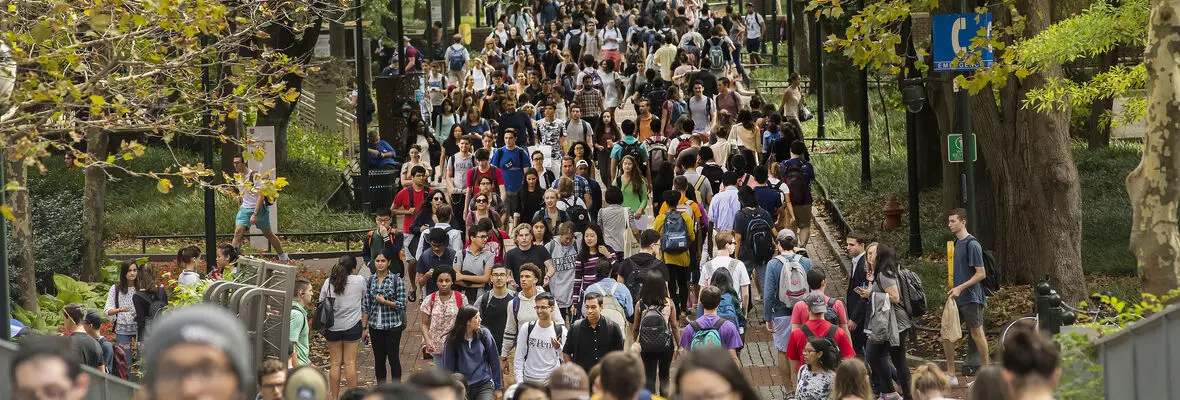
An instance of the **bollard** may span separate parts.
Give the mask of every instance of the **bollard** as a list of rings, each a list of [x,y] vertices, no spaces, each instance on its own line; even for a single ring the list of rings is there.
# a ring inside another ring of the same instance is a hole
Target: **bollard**
[[[1074,312],[1066,310],[1060,295],[1055,290],[1051,289],[1049,282],[1046,280],[1036,284],[1036,304],[1038,320],[1038,328],[1043,331],[1047,332],[1051,335],[1055,335],[1060,332],[1062,326],[1074,324],[1077,317]]]

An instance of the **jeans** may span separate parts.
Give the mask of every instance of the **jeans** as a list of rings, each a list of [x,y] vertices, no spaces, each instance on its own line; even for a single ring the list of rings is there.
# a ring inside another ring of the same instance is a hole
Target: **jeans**
[[[678,311],[686,312],[686,303],[688,292],[688,283],[691,272],[688,268],[675,265],[667,265],[670,276],[668,281],[669,287],[669,295],[673,300],[673,302]]]
[[[641,353],[641,357],[644,367],[646,379],[646,388],[655,395],[656,393],[656,378],[658,377],[660,385],[659,394],[666,397],[669,396],[669,388],[670,367],[673,360],[674,351],[666,352],[645,352]]]
[[[386,362],[388,361],[390,375],[395,382],[400,381],[402,376],[402,369],[400,363],[399,350],[401,346],[401,338],[404,327],[402,328],[388,329],[384,330],[380,329],[370,329],[370,333],[375,363],[376,382],[381,383],[386,382]]]
[[[910,391],[910,373],[906,364],[906,336],[903,332],[900,336],[899,346],[892,346],[888,343],[869,343],[866,353],[871,370],[871,378],[874,390],[881,394],[895,393],[895,389],[890,371],[890,361],[898,376],[904,398],[912,398]]]
[[[481,384],[469,385],[467,387],[466,400],[493,400],[494,398],[495,387],[493,381],[490,380]],[[499,372],[493,371],[494,374]]]

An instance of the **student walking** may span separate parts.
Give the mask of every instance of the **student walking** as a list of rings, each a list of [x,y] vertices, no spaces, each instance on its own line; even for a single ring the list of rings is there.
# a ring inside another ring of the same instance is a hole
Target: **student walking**
[[[134,352],[137,348],[136,342],[138,331],[136,320],[137,316],[133,300],[137,292],[138,267],[134,260],[126,260],[120,263],[118,282],[112,285],[108,293],[104,314],[113,319],[117,345],[122,349],[129,363],[133,361]]]
[[[866,355],[873,372],[872,378],[876,392],[881,393],[886,400],[910,398],[910,373],[906,363],[906,331],[912,327],[912,323],[901,302],[899,281],[900,275],[896,260],[896,253],[892,248],[874,243],[869,245],[867,253],[870,275],[866,276],[869,283],[868,288],[858,289],[858,294],[868,300],[869,313],[867,329],[869,333]],[[897,395],[890,372],[890,361],[895,370],[902,389],[902,395]]]
[[[455,271],[447,269],[437,269],[434,274],[433,280],[439,289],[423,298],[421,306],[421,326],[424,344],[424,352],[434,357],[439,357],[444,350],[444,346],[448,334],[456,324],[456,317],[460,309],[469,302],[461,293],[453,289]]]
[[[329,381],[333,398],[338,396],[342,367],[348,388],[356,387],[359,383],[356,367],[356,355],[358,347],[354,344],[361,339],[363,331],[362,316],[362,304],[366,289],[366,279],[357,274],[357,264],[354,256],[341,256],[321,289],[320,299],[333,298],[334,325],[321,332],[328,344],[330,360]]]
[[[646,376],[646,388],[653,393],[668,395],[670,369],[676,349],[674,338],[679,330],[677,319],[678,311],[668,292],[668,288],[660,272],[650,271],[645,276],[642,287],[638,293],[631,333],[633,340],[632,350],[640,353],[643,363]],[[658,379],[660,390],[655,390]]]
[[[437,364],[440,370],[461,374],[466,378],[465,389],[467,400],[491,400],[502,397],[504,388],[503,382],[499,373],[500,363],[494,341],[489,330],[481,325],[477,307],[468,305],[460,308],[451,322],[452,326],[448,327]],[[455,292],[456,298],[463,295]]]
[[[365,295],[363,302],[362,327],[362,337],[371,337],[375,364],[376,379],[379,384],[385,382],[390,375],[395,382],[400,381],[402,374],[399,353],[401,346],[401,335],[405,328],[407,306],[405,285],[400,276],[396,274],[391,274],[389,269],[392,259],[396,257],[393,248],[387,248],[373,258],[376,273],[367,278]],[[387,360],[389,368],[388,375],[386,370]]]
[[[560,365],[562,360],[561,351],[567,340],[568,330],[553,321],[552,316],[556,308],[556,304],[552,295],[548,293],[542,293],[537,296],[535,308],[538,316],[537,321],[525,323],[519,327],[516,343],[517,347],[514,362],[515,382],[530,382],[548,386],[550,376]]]
[[[979,352],[981,365],[988,365],[989,359],[988,345],[983,328],[983,317],[986,298],[981,283],[986,277],[982,246],[978,240],[968,232],[966,210],[958,207],[947,216],[947,227],[956,238],[953,261],[954,277],[953,281],[955,286],[948,291],[948,297],[955,298],[961,322],[966,326]],[[955,343],[943,340],[943,347],[947,360],[947,370],[952,387],[958,385],[955,361]]]

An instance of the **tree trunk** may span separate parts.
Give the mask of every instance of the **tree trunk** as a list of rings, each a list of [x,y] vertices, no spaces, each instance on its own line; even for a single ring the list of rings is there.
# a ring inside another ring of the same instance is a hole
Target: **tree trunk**
[[[1143,152],[1141,162],[1126,179],[1133,215],[1130,247],[1138,262],[1138,272],[1144,292],[1159,295],[1180,286],[1180,232],[1178,232],[1177,205],[1180,200],[1180,157],[1176,153],[1180,148],[1180,124],[1180,110],[1175,107],[1173,100],[1178,93],[1174,82],[1180,78],[1180,65],[1174,57],[1174,48],[1180,44],[1180,21],[1177,15],[1180,1],[1152,1],[1145,61],[1147,73],[1147,110]]]
[[[813,52],[810,38],[812,22],[814,18],[811,14],[803,12],[804,3],[794,3],[791,8],[793,15],[792,34],[794,38],[795,64],[796,71],[803,77],[812,77],[813,73],[812,56]]]
[[[1023,80],[1009,77],[1007,85],[998,90],[999,102],[990,86],[971,98],[974,131],[981,153],[987,156],[987,174],[994,177],[993,195],[994,215],[980,213],[975,218],[992,220],[997,228],[995,239],[990,247],[995,249],[1006,282],[1021,284],[1031,283],[1047,277],[1068,303],[1075,304],[1087,295],[1080,258],[1081,227],[1080,182],[1070,145],[1068,112],[1054,111],[1040,113],[1020,106],[1029,91],[1043,87],[1048,80],[1062,77],[1061,66],[1052,66],[1033,73]],[[1015,3],[1017,12],[1026,18],[1022,36],[1031,37],[1048,27],[1048,0],[1019,0]],[[1005,10],[992,10],[1003,19],[1010,19]]]
[[[1104,126],[1100,126],[1100,120],[1104,113],[1111,111],[1114,99],[1109,97],[1105,97],[1094,100],[1090,107],[1090,114],[1085,124],[1088,148],[1092,150],[1100,149],[1108,147],[1110,142],[1111,126],[1109,122]],[[1117,62],[1117,47],[1111,49],[1097,57],[1098,63],[1097,72],[1106,71]]]
[[[103,234],[105,207],[105,192],[107,180],[107,175],[101,166],[90,166],[85,169],[85,176],[83,198],[82,260],[82,274],[81,279],[89,281],[100,280],[104,258]],[[91,128],[86,132],[87,152],[93,160],[105,160],[108,154],[109,144],[109,133],[103,129]]]
[[[7,184],[14,185],[24,189],[10,191],[7,198],[8,204],[11,208],[14,217],[10,234],[13,241],[11,259],[16,261],[15,269],[18,270],[20,287],[17,288],[21,306],[27,310],[35,312],[39,311],[39,304],[37,299],[35,261],[35,247],[31,220],[32,216],[27,180],[27,168],[23,161],[4,159]]]

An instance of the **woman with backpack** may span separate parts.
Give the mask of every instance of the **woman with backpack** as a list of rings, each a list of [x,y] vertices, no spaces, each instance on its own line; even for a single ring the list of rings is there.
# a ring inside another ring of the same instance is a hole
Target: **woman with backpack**
[[[679,337],[678,312],[668,292],[667,279],[660,272],[653,270],[647,273],[637,296],[636,310],[631,334],[633,339],[632,351],[639,352],[644,365],[647,389],[654,394],[669,396],[670,376],[670,367],[677,348],[674,338]],[[660,390],[656,392],[656,381],[658,377]]]
[[[444,345],[449,331],[456,326],[456,317],[460,308],[469,303],[463,294],[453,289],[454,276],[455,272],[451,269],[442,268],[433,270],[434,275],[430,278],[435,280],[438,290],[423,299],[421,306],[421,327],[424,344],[424,353],[438,358],[444,350]]]
[[[133,300],[137,292],[137,281],[139,269],[134,260],[126,260],[120,263],[118,283],[111,285],[106,301],[105,313],[107,317],[112,319],[116,336],[116,343],[128,357],[130,363],[133,348],[139,331],[136,321],[137,315]]]
[[[150,267],[146,265],[138,269],[135,282],[136,286],[136,291],[132,299],[134,311],[134,320],[136,327],[136,338],[145,338],[147,324],[168,305],[168,296],[166,287],[163,283],[157,284],[155,273]]]
[[[555,231],[557,225],[565,221],[569,221],[569,217],[564,210],[558,206],[560,195],[558,189],[550,188],[545,191],[544,196],[544,207],[535,213],[532,220],[535,226],[537,220],[542,220],[550,233]]]
[[[744,334],[747,323],[745,312],[742,307],[741,297],[734,285],[734,280],[727,268],[717,268],[712,274],[710,278],[709,285],[720,289],[722,293],[720,302],[718,306],[717,315],[734,323],[739,329]],[[697,303],[696,317],[693,319],[702,317],[704,311],[704,307]],[[740,354],[741,349],[736,350]]]
[[[613,263],[615,259],[615,251],[604,243],[605,236],[602,228],[594,223],[590,223],[582,233],[582,242],[576,260],[573,297],[575,310],[581,310],[582,293],[597,281],[597,268],[598,260],[603,259]]]
[[[390,375],[395,382],[401,380],[402,373],[399,354],[402,333],[407,325],[406,313],[407,307],[405,286],[400,276],[390,273],[389,266],[396,256],[396,250],[391,247],[384,247],[382,251],[374,257],[375,274],[368,278],[362,304],[362,338],[371,337],[375,364],[376,379],[379,384],[385,382]],[[387,360],[390,374],[387,376]]]
[[[677,127],[677,123],[681,117],[687,113],[687,105],[681,98],[681,92],[679,86],[672,86],[666,91],[667,99],[661,107],[661,122],[663,126],[661,130],[666,137],[678,137]]]
[[[629,208],[632,215],[632,219],[636,219],[640,218],[647,207],[649,199],[648,195],[649,187],[644,174],[640,168],[636,159],[631,155],[624,155],[620,163],[620,173],[614,180],[613,186],[619,188],[623,194],[623,205]]]
[[[366,289],[366,279],[357,273],[357,262],[354,256],[343,256],[338,259],[329,276],[322,286],[319,296],[321,307],[329,304],[332,306],[325,310],[317,310],[317,317],[319,312],[331,312],[333,316],[333,324],[321,331],[328,345],[330,360],[329,381],[333,398],[339,396],[341,373],[343,367],[348,388],[356,387],[359,382],[356,367],[356,359],[358,347],[354,344],[360,340],[366,330],[362,322],[362,304]]]
[[[795,387],[795,400],[826,400],[831,398],[835,376],[835,371],[840,363],[841,357],[840,351],[835,343],[824,337],[812,337],[805,346],[803,354],[806,362],[800,366],[798,373],[798,380]]]
[[[465,387],[466,399],[490,400],[502,396],[504,387],[502,379],[499,353],[491,332],[481,325],[481,320],[477,307],[466,305],[455,310],[446,329],[438,339],[440,353],[436,357],[436,365],[443,371],[461,374],[466,378]],[[463,296],[456,292],[453,296]]]
[[[912,322],[901,303],[899,279],[900,275],[896,253],[892,248],[872,242],[866,249],[866,279],[869,286],[855,289],[856,293],[867,301],[869,315],[866,331],[871,331],[866,350],[867,360],[874,371],[872,378],[875,391],[882,394],[884,399],[891,400],[911,397],[910,373],[906,363],[906,331],[912,327]],[[894,387],[890,372],[890,360],[895,370],[902,389],[902,395],[898,394]]]

